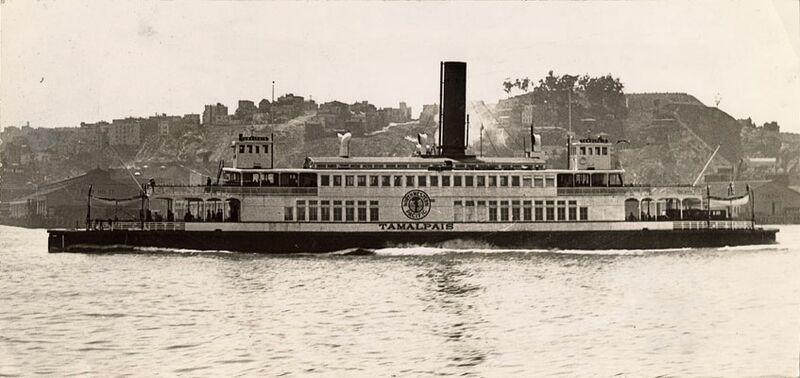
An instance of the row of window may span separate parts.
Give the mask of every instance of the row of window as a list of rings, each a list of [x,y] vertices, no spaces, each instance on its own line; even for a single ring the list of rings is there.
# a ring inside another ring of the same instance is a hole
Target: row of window
[[[521,176],[517,175],[440,175],[335,175],[320,174],[320,186],[325,187],[331,186],[336,187],[438,187],[537,187],[556,187],[556,178],[552,175]]]
[[[354,222],[379,221],[379,201],[353,200],[347,200],[343,201],[339,200],[297,200],[294,206],[286,206],[284,209],[284,221],[337,221]]]
[[[578,150],[578,155],[608,155],[608,147],[604,147],[596,146],[595,147],[589,146],[580,146]],[[574,147],[572,152],[575,153]]]
[[[247,153],[253,154],[253,153],[257,154],[262,153],[261,150],[265,154],[269,153],[269,145],[267,144],[262,145],[246,144],[238,144],[238,151],[240,154]]]
[[[491,222],[504,221],[583,221],[588,220],[588,207],[578,207],[577,201],[533,200],[493,200],[489,201],[479,200],[455,200],[454,205],[454,221],[487,221]]]

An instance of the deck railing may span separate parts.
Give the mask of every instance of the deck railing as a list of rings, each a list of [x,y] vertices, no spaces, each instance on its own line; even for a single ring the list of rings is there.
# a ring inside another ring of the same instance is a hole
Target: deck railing
[[[228,194],[258,194],[281,195],[305,195],[310,196],[317,195],[318,191],[318,187],[269,187],[247,186],[156,186],[151,189],[151,195],[195,195]]]
[[[673,186],[663,187],[641,186],[622,186],[620,187],[561,187],[557,188],[557,195],[564,195],[585,196],[606,195],[628,195],[630,196],[653,195],[655,191],[667,191],[682,195],[703,195],[702,190],[689,186]]]
[[[715,229],[722,229],[726,230],[731,229],[752,229],[753,225],[751,221],[731,220],[714,220],[710,221],[696,220],[691,221],[679,221],[673,222],[673,229],[678,230],[692,230]]]

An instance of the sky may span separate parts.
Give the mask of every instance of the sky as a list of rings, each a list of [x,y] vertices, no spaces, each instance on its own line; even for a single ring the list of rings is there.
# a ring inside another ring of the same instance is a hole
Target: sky
[[[270,99],[272,81],[276,81],[276,96],[289,92],[322,102],[336,99],[348,102],[367,100],[380,107],[397,107],[400,100],[409,103],[417,114],[422,105],[438,101],[439,62],[445,60],[467,61],[467,99],[494,102],[507,96],[501,85],[506,77],[542,78],[552,69],[557,74],[613,75],[621,79],[627,92],[688,92],[710,107],[719,99],[719,108],[738,118],[752,117],[757,124],[776,120],[784,131],[800,133],[800,11],[797,0],[755,1],[683,1],[401,2],[112,1],[42,1],[4,0],[0,6],[0,126],[31,124],[35,127],[64,127],[133,115],[202,113],[204,104],[222,102],[233,112],[239,99]]]

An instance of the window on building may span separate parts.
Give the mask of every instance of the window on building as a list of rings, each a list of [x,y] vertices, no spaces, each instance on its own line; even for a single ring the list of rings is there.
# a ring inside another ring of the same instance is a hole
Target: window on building
[[[287,221],[293,221],[293,211],[294,211],[293,207],[289,206],[285,206],[287,207],[284,207],[284,220]]]
[[[369,186],[373,187],[377,187],[379,182],[379,177],[375,175],[371,175],[369,178]]]
[[[365,187],[367,184],[367,177],[364,175],[361,175],[357,176],[357,186],[361,187]]]
[[[486,183],[486,176],[477,176],[477,186],[480,187],[485,187]]]
[[[509,183],[508,176],[500,176],[500,186],[504,187],[508,187]]]
[[[337,187],[341,187],[342,185],[342,177],[338,175],[334,175],[336,176],[333,176],[333,185]]]
[[[345,182],[346,186],[350,187],[354,186],[355,182],[355,180],[354,176],[350,175],[346,175],[348,176],[345,176]]]

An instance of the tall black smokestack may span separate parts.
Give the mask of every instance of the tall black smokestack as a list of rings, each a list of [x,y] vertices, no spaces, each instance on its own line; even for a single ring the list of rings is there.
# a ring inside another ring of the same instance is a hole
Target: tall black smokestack
[[[466,148],[465,133],[466,98],[466,62],[443,62],[441,92],[442,109],[441,113],[442,117],[441,125],[442,151],[442,155],[455,157],[464,156]]]

